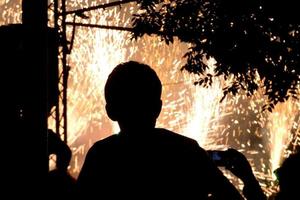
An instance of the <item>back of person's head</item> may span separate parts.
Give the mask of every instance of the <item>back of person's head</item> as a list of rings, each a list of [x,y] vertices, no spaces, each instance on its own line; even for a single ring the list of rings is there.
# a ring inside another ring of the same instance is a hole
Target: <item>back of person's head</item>
[[[150,122],[155,123],[161,109],[161,97],[162,85],[155,71],[150,66],[134,61],[131,61],[123,63],[116,66],[109,76],[106,83],[105,88],[106,109],[109,116],[112,120],[127,124],[135,124],[137,125]]]
[[[280,168],[276,170],[278,175],[280,190],[277,198],[275,199],[282,200],[287,200],[298,199],[300,195],[300,191],[297,191],[300,189],[298,189],[300,181],[300,152],[292,154],[289,157],[284,160]]]

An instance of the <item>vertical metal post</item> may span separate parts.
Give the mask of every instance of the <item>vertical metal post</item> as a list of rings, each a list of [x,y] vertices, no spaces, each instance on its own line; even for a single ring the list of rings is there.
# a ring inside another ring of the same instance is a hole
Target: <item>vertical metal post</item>
[[[57,97],[56,101],[57,103],[55,109],[55,114],[56,132],[59,136],[60,134],[60,101],[60,94],[58,94]],[[59,5],[59,0],[54,0],[54,28],[57,35],[59,34],[59,29],[60,31],[59,24],[59,13],[58,9]],[[58,89],[60,89],[60,81],[56,84],[58,84]],[[58,69],[58,73],[57,76],[60,77],[59,75],[60,73]],[[57,47],[59,48],[59,46]],[[59,49],[58,50],[59,53]]]
[[[67,60],[68,48],[67,41],[66,18],[66,0],[62,0],[61,10],[62,12],[62,21],[61,25],[62,27],[63,53],[62,57],[63,73],[63,97],[62,101],[63,105],[63,114],[64,132],[64,140],[67,144],[67,94],[68,78],[69,68],[67,64]]]

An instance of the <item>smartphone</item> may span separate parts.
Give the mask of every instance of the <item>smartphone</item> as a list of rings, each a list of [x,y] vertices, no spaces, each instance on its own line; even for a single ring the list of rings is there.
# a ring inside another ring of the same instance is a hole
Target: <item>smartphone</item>
[[[216,165],[221,166],[225,166],[226,162],[226,153],[225,151],[215,150],[210,150],[208,151],[207,151],[210,157],[216,164]]]

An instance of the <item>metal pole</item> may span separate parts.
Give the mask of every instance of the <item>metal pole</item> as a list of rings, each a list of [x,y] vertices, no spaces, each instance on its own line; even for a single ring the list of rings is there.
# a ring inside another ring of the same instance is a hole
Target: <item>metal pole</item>
[[[136,2],[138,0],[122,0],[124,1],[119,1],[103,4],[99,5],[86,8],[75,10],[70,11],[62,12],[62,15],[66,15],[70,14],[81,13],[88,11],[99,9],[103,9],[111,7],[117,6],[128,3],[132,2]]]
[[[62,24],[61,22],[62,29],[63,51],[62,59],[63,71],[63,97],[62,101],[63,105],[63,122],[64,130],[63,134],[64,138],[63,138],[66,143],[67,143],[67,95],[68,77],[69,68],[67,65],[67,57],[68,49],[67,42],[67,38],[66,33],[67,35],[66,24],[66,0],[62,0],[61,11],[62,9]]]
[[[132,32],[133,30],[133,28],[127,27],[110,26],[105,25],[91,24],[77,23],[71,22],[67,22],[64,24],[69,25],[76,26],[87,27],[94,28],[107,29],[112,30],[127,31]]]
[[[56,132],[59,136],[60,134],[60,94],[57,95],[55,113],[56,128]],[[58,9],[59,5],[59,0],[54,0],[54,26],[55,32],[58,36],[59,32],[59,13]],[[59,69],[58,72],[57,76],[59,77]],[[59,84],[59,83],[60,82],[56,83]],[[59,48],[59,46],[57,47]],[[59,53],[59,49],[58,50]],[[58,86],[59,88],[59,85]]]

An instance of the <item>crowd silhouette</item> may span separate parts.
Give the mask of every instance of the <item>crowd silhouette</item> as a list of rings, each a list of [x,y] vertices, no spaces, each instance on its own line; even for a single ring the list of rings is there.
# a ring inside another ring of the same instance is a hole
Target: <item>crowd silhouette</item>
[[[210,153],[199,146],[196,141],[168,130],[154,127],[162,106],[161,96],[162,88],[160,80],[153,69],[148,65],[133,61],[129,61],[116,66],[107,79],[105,87],[106,111],[111,120],[118,122],[120,128],[120,132],[95,143],[88,152],[77,181],[77,196],[90,200],[96,196],[114,198],[120,197],[133,199],[154,198],[152,199],[163,198],[168,199],[180,197],[186,199],[209,199],[213,200],[224,199],[266,200],[267,198],[258,182],[246,157],[240,152],[231,148],[223,152],[224,159],[223,166],[243,182],[244,186],[241,195],[218,168],[218,163],[213,160]],[[280,190],[274,199],[278,200],[298,199],[296,184],[299,180],[299,152],[287,158],[277,172],[279,179]]]
[[[209,151],[200,146],[195,140],[169,130],[156,127],[156,121],[162,109],[162,84],[156,73],[149,65],[135,61],[124,62],[117,65],[110,74],[105,85],[106,112],[110,119],[118,123],[120,132],[95,142],[88,151],[77,180],[69,172],[72,151],[67,142],[62,140],[59,134],[47,128],[51,109],[55,107],[59,113],[60,79],[63,79],[62,87],[67,87],[68,71],[67,56],[72,50],[76,26],[95,27],[95,24],[76,23],[76,17],[87,18],[86,12],[97,9],[110,8],[134,1],[127,0],[111,2],[76,10],[66,10],[66,3],[57,1],[52,2],[23,0],[16,3],[12,1],[2,1],[4,23],[19,20],[13,11],[20,12],[22,23],[16,24],[0,25],[0,32],[2,79],[1,85],[3,122],[1,170],[1,188],[2,199],[15,199],[20,198],[31,199],[149,199],[248,200],[299,200],[300,161],[299,138],[298,126],[292,134],[293,139],[286,151],[293,151],[274,172],[278,185],[278,192],[269,197],[264,193],[245,155],[233,148],[221,151]],[[291,97],[296,99],[299,95],[299,19],[296,15],[298,7],[291,1],[280,4],[269,1],[238,2],[232,1],[203,2],[199,1],[139,1],[136,8],[137,12],[132,15],[132,28],[108,26],[102,28],[108,29],[130,30],[136,39],[150,33],[158,35],[168,44],[176,37],[183,43],[188,43],[191,47],[185,55],[187,62],[182,69],[195,74],[202,74],[205,78],[195,83],[204,86],[209,85],[214,77],[223,76],[227,79],[233,74],[235,79],[230,87],[224,88],[224,94],[236,94],[241,89],[251,96],[262,84],[266,91],[264,95],[269,99],[263,108],[271,111],[278,102],[283,102]],[[220,170],[220,165],[242,181],[243,187],[240,192]],[[213,56],[218,62],[218,74],[203,73],[206,69],[209,55]],[[55,169],[49,170],[49,156],[56,154]],[[68,25],[74,26],[70,42],[68,35]],[[70,15],[74,16],[74,23],[66,22]],[[53,20],[48,19],[49,10],[53,10]],[[257,82],[256,74],[260,75],[263,81]],[[60,77],[59,64],[64,66]],[[298,123],[299,113],[293,122]],[[64,104],[67,97],[62,95]],[[13,10],[5,10],[13,5]],[[47,23],[52,24],[53,28],[48,27]]]
[[[125,199],[169,199],[173,198],[207,200],[267,200],[268,198],[264,193],[252,170],[251,166],[246,157],[240,152],[231,148],[222,152],[223,159],[221,165],[242,181],[244,185],[242,193],[227,179],[219,168],[220,162],[214,160],[212,152],[204,150],[195,140],[163,128],[156,128],[156,122],[162,107],[162,85],[155,71],[148,65],[134,61],[128,61],[117,65],[108,77],[105,86],[106,111],[109,118],[117,122],[121,131],[98,141],[92,145],[88,152],[77,180],[70,175],[68,168],[72,155],[71,149],[56,133],[49,129],[47,133],[47,155],[56,154],[56,166],[54,170],[48,171],[46,189],[48,198],[77,199],[92,199],[96,198],[103,199],[115,199],[121,197]],[[299,151],[286,158],[279,169],[275,171],[280,188],[279,193],[269,199],[279,200],[293,200],[299,197],[297,189],[300,178],[300,158]],[[51,88],[49,95],[50,99],[47,103],[47,116],[50,116],[50,110],[54,107],[58,88]]]

